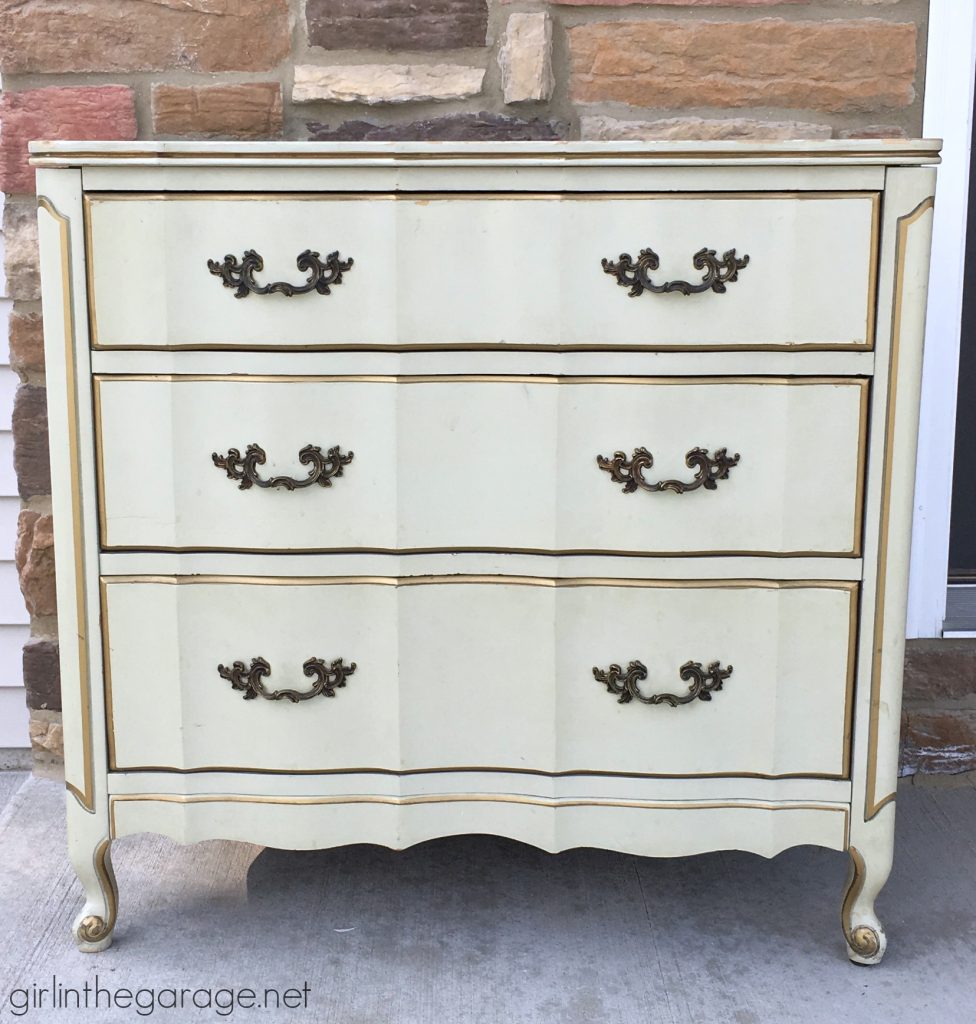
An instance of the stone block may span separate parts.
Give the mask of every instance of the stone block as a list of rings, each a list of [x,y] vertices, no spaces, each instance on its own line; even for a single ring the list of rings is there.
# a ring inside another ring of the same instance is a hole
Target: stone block
[[[4,261],[4,274],[6,281],[6,297],[18,300],[31,301],[40,299],[37,211],[34,203],[14,202],[6,201],[3,210]]]
[[[17,373],[23,376],[29,373],[43,373],[44,366],[43,324],[41,314],[32,312],[27,313],[15,311],[10,317],[8,330],[10,359],[10,366]]]
[[[314,141],[547,141],[565,138],[569,126],[563,122],[521,118],[485,112],[476,114],[458,114],[437,118],[385,125],[379,125],[359,120],[346,121],[333,128],[319,121],[306,124]]]
[[[47,399],[46,388],[29,384],[21,384],[16,391],[12,420],[12,429],[14,445],[14,466],[17,477],[20,496],[24,498],[49,494],[51,490],[50,464],[48,446]]]
[[[159,84],[152,88],[153,133],[158,136],[176,136],[207,139],[275,139],[281,137],[283,122],[281,85],[274,81],[210,86],[175,86]]]
[[[306,16],[309,44],[328,49],[363,49],[429,51],[484,46],[486,42],[488,9],[486,0],[399,0],[306,0]]]
[[[0,0],[0,71],[4,74],[122,73],[174,69],[197,72],[270,71],[290,54],[291,45],[291,20],[289,0],[75,0]]]
[[[909,106],[915,97],[917,25],[872,18],[805,21],[766,18],[742,21],[660,20],[594,22],[569,28],[572,99],[578,103],[620,102],[637,107],[733,107],[752,106],[809,109],[837,112],[868,111]]]
[[[503,95],[506,104],[545,101],[550,99],[554,86],[554,78],[552,66],[552,22],[548,13],[513,13],[508,20],[498,59],[502,75]]]
[[[833,133],[830,124],[793,121],[770,121],[744,118],[708,119],[697,117],[669,118],[649,120],[623,120],[605,115],[585,115],[580,118],[580,131],[582,140],[634,140],[643,141],[666,140],[767,140],[829,139]]]
[[[133,90],[127,86],[53,87],[0,94],[0,191],[11,193],[34,192],[34,169],[28,165],[28,142],[35,139],[104,140],[128,140],[137,138],[137,127]]]
[[[59,653],[58,645],[53,641],[34,638],[25,645],[23,651],[23,671],[28,707],[32,709],[61,711],[61,701]]]
[[[292,100],[297,103],[323,101],[374,104],[463,99],[481,92],[485,74],[484,68],[449,64],[439,65],[381,64],[330,66],[299,65],[295,67]]]
[[[25,509],[19,515],[15,554],[21,589],[28,610],[32,616],[56,615],[55,564],[52,516]]]

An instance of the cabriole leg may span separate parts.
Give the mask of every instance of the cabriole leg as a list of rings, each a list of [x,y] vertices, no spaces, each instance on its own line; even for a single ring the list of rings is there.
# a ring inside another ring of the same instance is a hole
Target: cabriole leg
[[[111,839],[102,831],[100,819],[83,811],[76,805],[72,806],[73,797],[69,797],[69,857],[84,890],[85,903],[72,927],[80,952],[99,952],[110,947],[117,917],[118,891],[110,854]]]
[[[851,863],[849,877],[842,906],[842,925],[851,961],[858,964],[871,965],[879,963],[884,956],[887,942],[884,930],[874,911],[874,901],[887,880],[891,867],[890,846],[886,856],[883,850],[875,856],[866,857],[853,845],[849,850]]]

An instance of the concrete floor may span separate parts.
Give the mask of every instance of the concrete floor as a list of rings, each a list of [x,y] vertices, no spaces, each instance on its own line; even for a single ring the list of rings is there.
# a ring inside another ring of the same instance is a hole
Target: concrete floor
[[[769,1024],[853,1021],[918,1024],[976,1021],[976,788],[971,783],[948,787],[905,783],[899,795],[897,866],[877,906],[889,934],[889,953],[880,968],[857,968],[847,961],[837,918],[847,862],[844,854],[809,848],[790,850],[770,862],[748,854],[723,853],[678,860],[651,860],[585,849],[554,856],[502,839],[478,836],[439,840],[400,853],[364,846],[302,854],[213,841],[186,848],[152,835],[120,840],[114,848],[122,905],[113,948],[98,956],[77,955],[68,931],[82,895],[64,854],[63,789],[59,784],[10,771],[0,775],[0,1019],[13,1019],[25,988],[60,984],[140,988],[309,988],[308,1009],[237,1009],[229,1017],[328,1024],[686,1024]],[[33,1021],[138,1021],[135,1008],[98,1011],[31,1010],[18,1018]],[[175,1011],[157,1007],[150,1019],[219,1021],[216,1009]]]

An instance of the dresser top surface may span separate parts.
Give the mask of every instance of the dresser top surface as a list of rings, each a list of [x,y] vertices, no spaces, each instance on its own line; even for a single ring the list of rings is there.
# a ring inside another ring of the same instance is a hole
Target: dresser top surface
[[[30,143],[31,161],[35,166],[59,167],[156,165],[267,166],[286,161],[299,164],[385,166],[450,163],[462,163],[630,165],[811,165],[914,165],[938,163],[942,140],[873,139],[869,140],[724,141],[594,142],[392,142],[319,143],[311,142],[137,142],[35,141]]]

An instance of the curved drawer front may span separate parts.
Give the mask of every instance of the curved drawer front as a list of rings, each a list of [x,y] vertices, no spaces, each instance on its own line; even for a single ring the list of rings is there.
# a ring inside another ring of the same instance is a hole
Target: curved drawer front
[[[289,771],[487,769],[551,773],[583,770],[635,774],[845,775],[855,633],[856,583],[673,582],[477,577],[282,579],[199,577],[108,578],[102,581],[112,767]]]
[[[855,379],[658,379],[510,378],[189,378],[155,379],[103,377],[96,382],[103,546],[110,549],[164,548],[254,550],[474,550],[856,554],[859,543],[867,382]]]
[[[872,332],[878,202],[877,193],[627,195],[483,196],[258,196],[234,198],[174,193],[166,196],[104,195],[87,199],[93,342],[97,347],[426,347],[671,348],[868,347]]]

